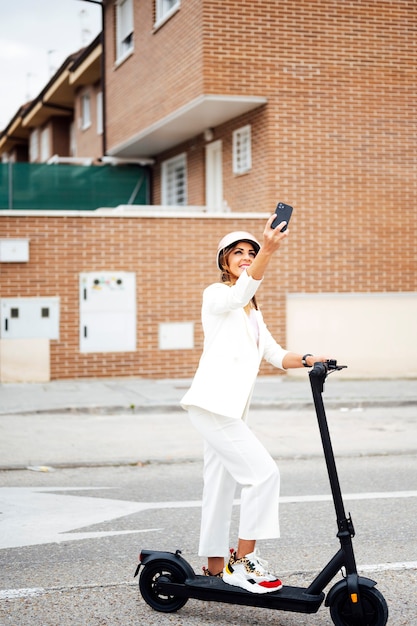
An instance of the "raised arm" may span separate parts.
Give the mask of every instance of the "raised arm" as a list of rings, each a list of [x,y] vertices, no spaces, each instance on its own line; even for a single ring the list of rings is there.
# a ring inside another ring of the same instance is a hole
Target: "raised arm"
[[[268,220],[264,229],[262,245],[258,253],[250,266],[246,270],[249,276],[250,276],[256,280],[261,280],[264,276],[264,274],[273,254],[278,250],[282,242],[289,235],[289,230],[282,232],[280,230],[285,224],[285,222],[281,222],[276,229],[272,229],[271,226],[276,214],[272,214]]]

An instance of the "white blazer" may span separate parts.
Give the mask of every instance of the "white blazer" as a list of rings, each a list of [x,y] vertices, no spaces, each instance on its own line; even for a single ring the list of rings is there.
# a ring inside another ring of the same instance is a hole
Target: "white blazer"
[[[182,407],[186,409],[190,406],[196,406],[211,412],[234,418],[243,418],[247,411],[260,365],[263,358],[276,367],[283,369],[282,361],[287,352],[275,341],[266,326],[260,311],[255,311],[259,332],[259,340],[257,344],[250,320],[243,307],[252,299],[262,281],[255,280],[244,271],[233,287],[222,283],[215,283],[206,288],[203,293],[202,320],[204,335],[204,349],[192,385],[181,400]]]

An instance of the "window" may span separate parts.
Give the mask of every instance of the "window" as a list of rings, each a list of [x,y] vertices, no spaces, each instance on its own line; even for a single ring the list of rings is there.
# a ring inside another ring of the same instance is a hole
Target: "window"
[[[88,128],[91,124],[91,103],[90,94],[86,91],[81,97],[81,128],[84,129]]]
[[[233,132],[233,174],[242,174],[249,171],[252,167],[251,160],[251,126],[247,125]]]
[[[117,61],[123,58],[133,50],[133,32],[134,28],[133,26],[134,22],[133,17],[133,0],[119,0],[116,7],[116,33],[117,51],[116,49]]]
[[[39,133],[38,129],[34,129],[30,135],[29,154],[29,156],[30,162],[34,162],[38,160],[39,154]]]
[[[187,172],[186,155],[185,153],[168,160],[162,163],[162,174],[161,178],[162,188],[162,204],[169,205],[186,206],[187,202]]]
[[[50,157],[51,156],[50,151],[49,139],[50,135],[48,126],[41,131],[41,139],[40,144],[41,144],[40,148],[41,152],[40,156],[42,162],[46,162]]]
[[[102,92],[98,92],[97,95],[96,105],[97,113],[96,117],[97,121],[97,134],[101,135],[102,133],[103,135],[103,96]]]
[[[180,4],[180,0],[156,0],[156,23],[158,24],[163,21],[167,19],[178,9]]]

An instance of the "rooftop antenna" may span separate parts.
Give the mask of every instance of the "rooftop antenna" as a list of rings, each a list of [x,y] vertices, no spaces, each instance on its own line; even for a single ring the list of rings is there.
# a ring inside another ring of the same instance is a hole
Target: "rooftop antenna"
[[[27,72],[26,77],[26,100],[28,103],[31,99],[31,92],[30,85],[31,79],[33,75],[31,72]]]
[[[81,44],[83,47],[88,44],[91,38],[91,32],[89,28],[87,23],[88,21],[88,12],[84,9],[82,9],[79,14],[80,19],[81,35]]]
[[[55,52],[56,51],[52,49],[47,51],[48,63],[48,67],[49,77],[52,77],[56,70],[52,62],[52,56]]]

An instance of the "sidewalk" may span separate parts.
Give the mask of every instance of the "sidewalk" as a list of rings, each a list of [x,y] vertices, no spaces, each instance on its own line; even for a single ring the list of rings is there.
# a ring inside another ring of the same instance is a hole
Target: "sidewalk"
[[[55,381],[39,384],[0,384],[0,469],[15,469],[34,468],[40,471],[53,471],[49,468],[118,465],[142,465],[150,462],[165,463],[202,460],[202,440],[189,422],[187,413],[181,409],[179,402],[191,380],[89,379],[80,380]],[[342,380],[343,372],[327,379],[323,396],[330,423],[333,442],[338,455],[386,454],[415,452],[417,445],[417,380]],[[260,377],[255,387],[250,415],[250,425],[275,458],[287,458],[317,456],[322,454],[309,380],[307,376],[302,378]]]
[[[112,378],[108,379],[82,379],[53,381],[45,383],[0,383],[0,415],[11,414],[73,412],[95,412],[100,413],[123,412],[129,409],[132,412],[180,410],[179,401],[191,383],[191,379],[175,379],[153,380],[134,378]],[[343,379],[343,372],[331,374],[325,384],[324,398],[327,408],[379,406],[417,405],[417,380],[412,379],[364,380]],[[308,375],[302,378],[270,377],[258,377],[252,400],[252,409],[274,407],[282,409],[311,407],[312,403],[311,389]]]

